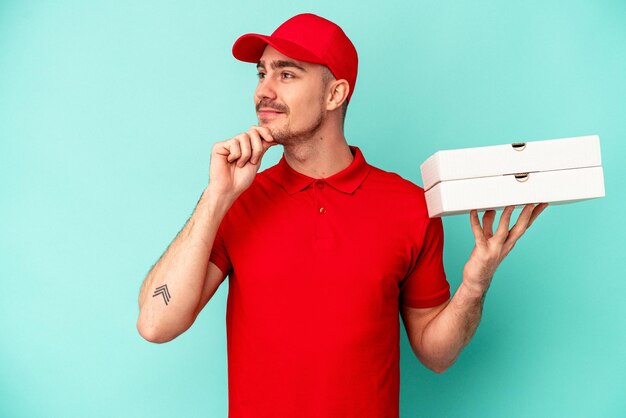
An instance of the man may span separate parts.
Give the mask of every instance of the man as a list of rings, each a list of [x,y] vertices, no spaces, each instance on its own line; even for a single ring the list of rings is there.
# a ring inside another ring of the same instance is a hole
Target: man
[[[167,342],[187,330],[228,274],[227,331],[230,417],[399,417],[399,311],[415,354],[429,368],[439,373],[451,366],[474,333],[480,319],[484,297],[497,266],[546,205],[526,205],[512,230],[508,229],[513,206],[505,208],[496,232],[492,232],[495,211],[486,211],[481,227],[476,210],[469,215],[476,245],[464,269],[462,283],[452,299],[442,264],[443,232],[441,219],[429,219],[422,189],[395,174],[368,165],[359,148],[349,146],[343,132],[344,117],[355,86],[358,59],[355,47],[338,25],[313,14],[300,14],[283,23],[271,36],[248,34],[237,39],[232,50],[236,59],[257,64],[259,81],[253,96],[260,125],[212,147],[209,182],[191,218],[147,276],[140,292],[138,330],[147,341]],[[265,151],[276,144],[284,145],[284,156],[278,164],[256,175]]]

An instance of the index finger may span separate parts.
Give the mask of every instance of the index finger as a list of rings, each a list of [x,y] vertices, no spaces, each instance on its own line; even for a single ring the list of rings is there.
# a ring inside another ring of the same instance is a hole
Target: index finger
[[[470,210],[470,222],[471,226],[475,239],[476,245],[484,246],[487,241],[484,235],[484,232],[480,225],[479,216],[478,218],[477,210]]]
[[[252,156],[249,161],[253,164],[258,164],[265,153],[268,149],[277,143],[267,141],[262,138],[258,130],[250,128],[247,134],[250,136],[252,144]]]
[[[253,129],[258,132],[262,139],[268,142],[274,142],[274,139],[271,132],[269,128],[255,125],[251,125],[250,129]]]

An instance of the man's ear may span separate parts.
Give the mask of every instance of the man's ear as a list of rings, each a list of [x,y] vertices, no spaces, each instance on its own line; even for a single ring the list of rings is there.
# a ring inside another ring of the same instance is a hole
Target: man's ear
[[[331,111],[340,108],[348,96],[350,87],[348,82],[343,79],[339,79],[341,80],[336,80],[330,83],[330,89],[327,98],[326,110]]]

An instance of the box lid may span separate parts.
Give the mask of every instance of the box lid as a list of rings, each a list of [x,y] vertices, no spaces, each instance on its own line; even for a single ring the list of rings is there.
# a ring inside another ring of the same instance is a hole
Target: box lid
[[[444,181],[493,176],[588,167],[601,166],[601,159],[599,139],[599,135],[584,136],[507,144],[502,145],[439,151],[427,159],[420,167],[425,190],[429,189],[438,183]]]

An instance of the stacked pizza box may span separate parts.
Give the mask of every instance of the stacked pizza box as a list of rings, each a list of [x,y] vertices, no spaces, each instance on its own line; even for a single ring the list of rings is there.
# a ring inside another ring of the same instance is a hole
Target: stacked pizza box
[[[429,213],[430,217],[467,213],[473,209],[480,210],[499,209],[509,205],[521,206],[528,203],[548,202],[552,204],[570,203],[582,200],[601,197],[605,195],[599,136],[592,135],[576,137],[516,143],[501,145],[440,151],[428,158],[421,166],[421,170]]]

